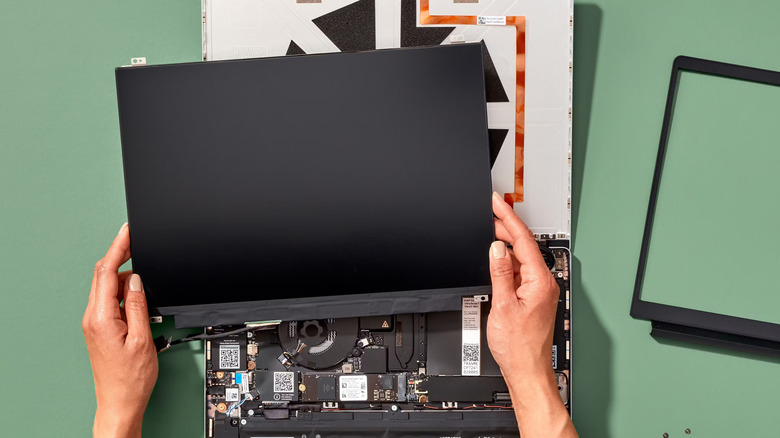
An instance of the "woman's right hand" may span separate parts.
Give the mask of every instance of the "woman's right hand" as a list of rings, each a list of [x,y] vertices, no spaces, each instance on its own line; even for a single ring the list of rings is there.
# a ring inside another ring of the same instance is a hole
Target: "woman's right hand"
[[[493,209],[497,218],[495,222],[496,236],[500,239],[491,245],[489,258],[492,283],[492,305],[487,324],[487,338],[492,355],[500,367],[509,388],[521,435],[525,438],[542,437],[577,437],[576,432],[560,397],[554,372],[552,368],[552,345],[559,291],[557,283],[545,264],[534,236],[509,205],[495,192],[493,198]],[[510,243],[513,249],[507,248],[506,243]]]

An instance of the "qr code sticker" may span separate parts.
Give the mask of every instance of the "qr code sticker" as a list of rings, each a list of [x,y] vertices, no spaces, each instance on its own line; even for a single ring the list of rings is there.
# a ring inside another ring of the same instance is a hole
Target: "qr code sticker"
[[[274,372],[273,387],[273,391],[279,393],[294,393],[294,372]]]
[[[477,344],[463,344],[463,362],[475,362],[479,361],[480,357],[479,358],[480,352],[480,346]]]
[[[239,401],[239,392],[238,388],[226,388],[226,393],[225,400],[228,402],[235,402]]]
[[[240,369],[240,348],[238,344],[221,344],[219,350],[219,369]]]

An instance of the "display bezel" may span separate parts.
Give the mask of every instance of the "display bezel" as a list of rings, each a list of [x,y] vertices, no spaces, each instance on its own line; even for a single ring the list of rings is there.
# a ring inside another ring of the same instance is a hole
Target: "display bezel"
[[[642,287],[646,268],[655,212],[674,109],[680,75],[684,72],[691,72],[776,86],[780,86],[780,72],[759,69],[678,55],[673,64],[659,146],[652,183],[630,313],[634,318],[669,324],[701,331],[696,335],[686,335],[691,341],[690,337],[714,338],[722,334],[732,344],[750,344],[761,347],[761,352],[765,354],[768,350],[777,349],[780,353],[780,324],[687,308],[642,300]],[[687,291],[679,291],[682,295]],[[715,344],[726,345],[722,342]]]

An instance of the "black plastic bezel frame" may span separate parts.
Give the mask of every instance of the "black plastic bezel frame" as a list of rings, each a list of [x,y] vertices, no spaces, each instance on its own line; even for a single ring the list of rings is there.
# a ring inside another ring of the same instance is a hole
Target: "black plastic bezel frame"
[[[678,81],[681,71],[698,73],[777,86],[780,86],[780,72],[759,69],[684,56],[679,56],[674,60],[669,87],[659,146],[649,201],[630,314],[633,318],[653,320],[653,335],[733,348],[764,354],[780,354],[780,324],[766,322],[646,301],[641,300],[641,294],[659,189],[669,134],[673,116]],[[676,332],[676,335],[669,335],[670,331]]]

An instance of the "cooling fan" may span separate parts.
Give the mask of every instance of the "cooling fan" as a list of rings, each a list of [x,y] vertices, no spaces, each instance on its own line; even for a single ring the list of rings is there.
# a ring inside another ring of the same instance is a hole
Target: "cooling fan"
[[[358,334],[358,318],[353,318],[339,319],[292,321],[283,323],[279,330],[279,341],[284,351],[280,359],[283,363],[288,362],[310,369],[317,370],[331,368],[343,362],[353,351]]]

